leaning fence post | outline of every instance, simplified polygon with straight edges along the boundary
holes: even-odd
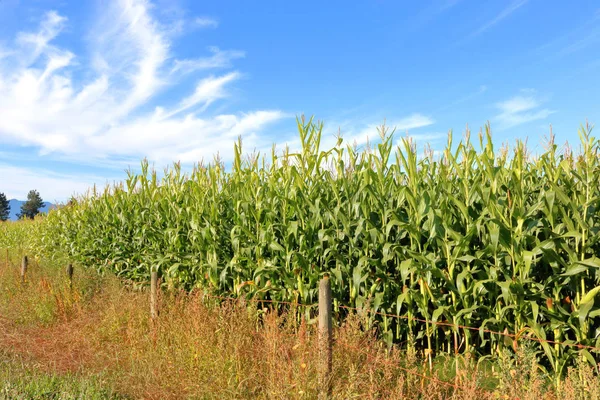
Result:
[[[67,265],[66,272],[69,284],[69,288],[72,289],[72,281],[74,270],[74,268],[72,264],[70,263]]]
[[[158,315],[157,300],[157,287],[158,275],[157,271],[152,271],[151,273],[151,277],[150,300],[150,311],[152,320],[156,319]]]
[[[25,282],[25,276],[27,271],[28,263],[28,258],[25,254],[22,259],[20,275],[21,275],[21,283],[24,284]]]
[[[319,312],[318,321],[319,337],[318,335],[319,345],[319,398],[324,399],[329,398],[331,394],[332,351],[332,297],[330,280],[328,274],[320,281],[319,290],[319,301],[318,308]]]

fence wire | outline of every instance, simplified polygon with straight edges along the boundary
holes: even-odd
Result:
[[[501,332],[481,327],[475,327],[443,321],[436,321],[402,315],[398,315],[380,312],[364,308],[358,308],[339,304],[338,308],[359,313],[368,313],[385,317],[410,321],[419,322],[444,327],[462,329],[507,337],[517,341],[522,340],[527,340],[537,342],[589,350],[600,352],[600,347],[586,345],[569,341],[559,341],[529,336],[518,333]],[[242,301],[259,303],[288,305],[294,307],[317,307],[318,303],[311,303],[307,304],[269,299],[258,299],[235,297],[216,296],[204,294],[205,297],[228,301]]]

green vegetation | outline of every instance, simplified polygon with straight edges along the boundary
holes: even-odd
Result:
[[[45,373],[27,364],[12,357],[0,354],[0,400],[14,400],[18,399],[29,400],[45,400],[49,399],[64,400],[109,400],[126,399],[126,397],[118,396],[111,391],[103,388],[107,385],[100,378],[75,376],[71,374],[61,375],[54,373]]]
[[[27,197],[27,201],[21,206],[20,212],[18,216],[20,218],[25,218],[32,219],[39,214],[40,210],[44,205],[43,200],[37,190],[30,190]]]
[[[51,213],[24,233],[6,224],[0,228],[0,247],[29,247],[37,254],[58,255],[135,282],[147,283],[151,268],[157,268],[166,288],[201,289],[214,294],[306,303],[316,303],[318,280],[326,273],[331,274],[336,311],[344,313],[338,306],[347,305],[407,318],[403,319],[372,315],[369,326],[375,325],[388,343],[402,342],[408,350],[424,350],[427,355],[457,352],[479,356],[498,355],[514,345],[512,339],[485,331],[503,332],[543,341],[536,345],[541,365],[559,376],[581,356],[595,367],[598,356],[591,350],[544,342],[548,340],[600,347],[600,308],[594,302],[599,289],[600,173],[599,144],[588,127],[581,128],[581,154],[560,151],[551,138],[544,153],[532,158],[524,144],[518,141],[511,154],[507,147],[495,152],[489,127],[480,135],[478,151],[468,136],[456,145],[449,136],[448,146],[439,159],[429,151],[421,158],[412,142],[404,138],[396,149],[393,137],[382,127],[380,143],[362,152],[340,141],[333,149],[320,150],[322,125],[302,120],[298,122],[301,150],[243,157],[241,143],[235,145],[235,158],[230,171],[220,161],[198,166],[188,175],[177,164],[161,178],[144,163],[141,174],[131,172],[126,182],[103,192],[95,192]],[[439,327],[432,323],[442,321],[456,325]],[[458,325],[482,329],[474,331]]]
[[[252,302],[219,302],[197,293],[163,291],[159,299],[160,317],[153,322],[149,319],[148,292],[125,286],[112,275],[101,276],[92,270],[76,269],[72,289],[67,285],[62,263],[41,258],[32,260],[25,283],[20,282],[18,252],[9,252],[9,262],[0,261],[0,399],[315,399],[318,391],[317,369],[318,359],[316,327],[312,320],[298,319],[296,309],[276,313]],[[551,374],[545,374],[537,365],[536,349],[525,344],[515,351],[504,349],[500,357],[478,362],[467,355],[437,355],[430,372],[428,360],[397,345],[388,348],[368,326],[370,320],[364,315],[352,313],[334,327],[332,399],[450,399],[457,400],[488,399],[557,400],[600,399],[600,379],[581,356],[557,386]]]
[[[0,193],[0,223],[1,221],[5,221],[8,219],[10,210],[10,206],[9,202],[4,193]]]

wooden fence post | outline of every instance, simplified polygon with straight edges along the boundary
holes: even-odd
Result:
[[[28,258],[25,254],[22,259],[20,275],[21,275],[21,284],[24,284],[25,282],[25,276],[27,271],[28,263]]]
[[[72,281],[74,270],[74,268],[72,264],[70,263],[67,265],[66,272],[69,284],[69,288],[72,289]]]
[[[318,321],[318,327],[319,333],[318,337],[319,345],[319,399],[328,399],[331,395],[332,350],[332,297],[330,280],[328,275],[327,275],[320,281],[319,290],[319,299],[318,308],[319,312]]]
[[[158,287],[157,289],[158,274],[156,270],[151,272],[150,305],[150,311],[152,320],[156,319],[158,315],[157,298],[157,293]]]

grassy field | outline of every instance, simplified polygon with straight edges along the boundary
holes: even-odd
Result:
[[[298,312],[277,313],[248,304],[207,300],[199,293],[163,292],[160,302],[160,317],[156,323],[150,322],[148,292],[125,285],[115,278],[76,268],[72,291],[65,278],[63,264],[57,261],[32,259],[25,286],[20,284],[18,269],[19,254],[11,252],[9,264],[0,263],[0,398],[46,399],[195,398],[201,399],[242,398],[285,399],[316,399],[317,390],[315,329],[312,321],[300,318]],[[353,314],[335,327],[333,397],[343,399],[353,398],[494,399],[563,399],[600,398],[600,381],[591,368],[583,363],[571,369],[559,387],[554,386],[555,378],[539,370],[535,352],[523,346],[516,353],[506,350],[502,357],[476,363],[467,357],[450,357],[442,355],[434,359],[433,372],[429,372],[427,361],[422,354],[408,352],[397,347],[387,348],[374,331],[364,328],[368,318]]]

